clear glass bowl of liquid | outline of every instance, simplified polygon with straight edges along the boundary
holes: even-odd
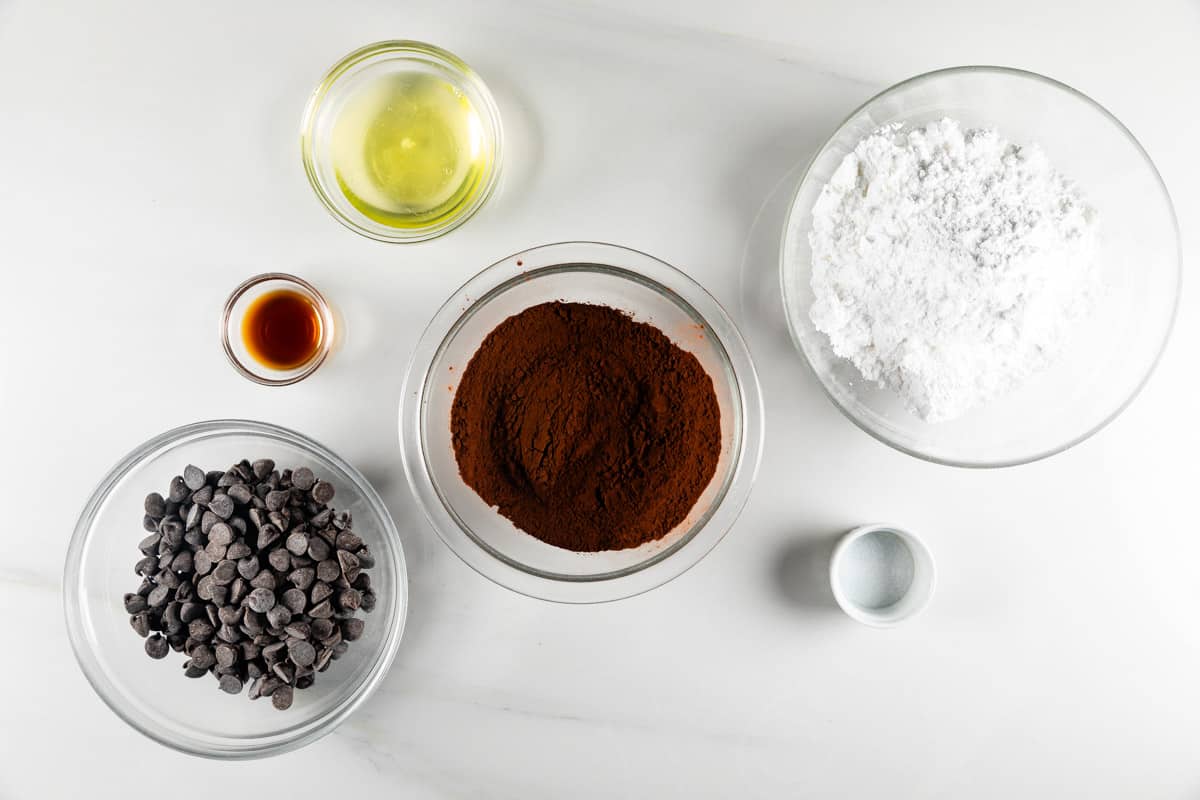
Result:
[[[412,41],[385,41],[358,49],[337,63],[315,89],[304,111],[301,133],[301,151],[306,174],[319,199],[340,223],[369,238],[390,242],[416,242],[442,235],[467,221],[486,201],[496,186],[500,170],[502,133],[499,112],[491,93],[478,75],[457,56],[431,45]]]

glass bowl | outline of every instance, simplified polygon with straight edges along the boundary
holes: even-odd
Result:
[[[968,467],[1000,467],[1033,461],[1065,450],[1099,430],[1126,407],[1148,379],[1166,344],[1176,311],[1181,275],[1180,240],[1173,206],[1154,164],[1129,131],[1104,108],[1069,86],[1033,73],[987,66],[945,69],[914,77],[882,92],[853,113],[814,156],[799,186],[784,227],[780,266],[783,301],[791,335],[826,391],[843,413],[867,433],[898,450],[933,462]],[[1102,299],[1074,333],[1058,360],[1017,390],[953,421],[928,424],[906,410],[896,395],[862,378],[852,363],[834,354],[826,336],[815,328],[808,314],[812,304],[810,232],[812,207],[835,169],[862,138],[893,122],[918,126],[947,115],[969,127],[994,127],[1011,142],[1040,144],[1056,168],[1077,183],[1087,202],[1099,211],[1099,272],[1104,285]]]
[[[251,277],[235,288],[225,303],[220,322],[220,334],[223,349],[232,365],[243,377],[260,384],[271,386],[282,386],[297,383],[315,372],[331,351],[335,332],[334,316],[328,303],[316,288],[301,278],[284,273],[266,273]],[[242,329],[246,313],[257,299],[268,293],[281,290],[293,291],[305,297],[315,309],[319,328],[317,345],[312,356],[304,363],[289,369],[276,369],[260,362],[254,358],[245,344]]]
[[[406,376],[400,411],[400,434],[406,471],[417,499],[439,536],[461,559],[484,576],[517,592],[553,601],[583,603],[614,600],[647,591],[679,575],[700,560],[725,534],[746,502],[758,468],[763,434],[763,409],[756,373],[747,347],[729,316],[703,288],[669,265],[643,253],[602,243],[577,242],[542,246],[510,256],[485,269],[460,288],[436,313],[415,351]],[[722,448],[714,477],[686,519],[662,539],[628,550],[579,553],[554,547],[526,534],[488,505],[461,479],[451,442],[450,415],[457,379],[485,337],[503,320],[529,307],[551,300],[609,305],[657,327],[676,344],[695,355],[712,378],[721,414]]]
[[[403,630],[407,606],[407,579],[399,534],[379,495],[358,471],[322,445],[298,433],[266,423],[237,420],[197,422],[163,433],[138,447],[115,466],[96,488],[80,516],[67,554],[64,581],[65,610],[69,637],[82,671],[104,702],[121,718],[148,737],[182,752],[219,759],[242,759],[272,755],[297,748],[330,732],[366,700],[382,681],[396,653]],[[123,594],[137,589],[140,580],[135,574],[145,494],[165,491],[171,478],[190,463],[205,469],[223,469],[243,458],[273,458],[281,468],[306,466],[335,486],[334,508],[352,512],[355,531],[371,549],[378,563],[369,570],[378,605],[366,618],[364,634],[307,689],[296,692],[293,706],[285,712],[274,709],[269,699],[254,701],[222,693],[212,678],[185,679],[181,666],[186,656],[172,652],[159,662],[148,657],[123,608]]]
[[[430,44],[403,40],[378,42],[353,51],[335,64],[314,90],[304,110],[301,127],[301,156],[308,180],[322,203],[339,222],[357,233],[379,241],[400,243],[424,241],[444,234],[456,228],[476,213],[492,194],[499,177],[502,160],[502,129],[499,111],[492,94],[478,74],[454,54]],[[436,219],[420,226],[399,228],[372,219],[353,205],[339,186],[333,163],[331,148],[334,125],[350,99],[369,81],[400,73],[430,76],[446,82],[465,98],[475,111],[479,146],[483,148],[485,168],[478,178],[478,184],[459,204]]]

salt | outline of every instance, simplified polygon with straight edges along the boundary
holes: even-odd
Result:
[[[914,558],[906,543],[892,531],[881,530],[868,533],[850,542],[847,550],[842,557],[837,578],[844,596],[851,602],[864,609],[873,610],[885,609],[902,600],[912,586],[915,570]]]

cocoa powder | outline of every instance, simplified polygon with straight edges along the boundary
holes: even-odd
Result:
[[[551,545],[581,552],[631,548],[662,537],[684,520],[714,475],[721,448],[720,414],[712,381],[695,356],[675,345],[662,331],[609,307],[556,301],[531,307],[505,320],[487,336],[461,376],[451,412],[452,443],[462,478],[480,497],[524,531]]]

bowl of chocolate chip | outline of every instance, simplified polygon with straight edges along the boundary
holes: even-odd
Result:
[[[673,267],[647,254],[605,243],[573,242],[542,246],[502,259],[468,281],[438,311],[415,351],[407,373],[400,411],[400,434],[406,471],[416,498],[439,536],[467,564],[496,583],[535,598],[574,603],[611,601],[645,592],[674,578],[701,560],[724,536],[746,502],[757,471],[763,436],[762,402],[756,372],[744,341],[727,313],[700,285]]]
[[[69,547],[63,581],[68,634],[82,670],[102,700],[128,724],[158,742],[190,754],[227,759],[255,758],[295,749],[331,731],[365,701],[383,679],[398,649],[407,609],[407,578],[399,534],[382,500],[361,473],[324,446],[297,432],[263,422],[221,420],[195,423],[163,433],[135,449],[109,472],[87,502]]]

